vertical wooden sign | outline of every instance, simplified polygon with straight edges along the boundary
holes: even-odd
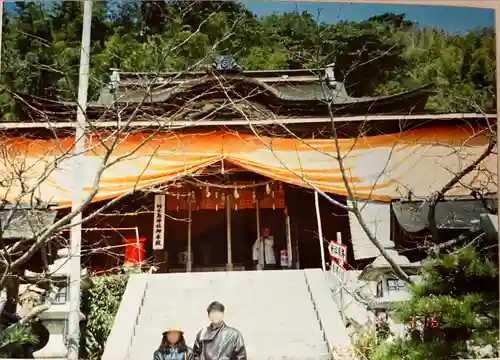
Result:
[[[155,195],[154,205],[153,242],[153,250],[164,250],[165,223],[165,219],[166,195]]]

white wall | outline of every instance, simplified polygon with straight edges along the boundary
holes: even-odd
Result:
[[[357,200],[357,204],[364,222],[369,228],[371,232],[381,243],[385,248],[394,248],[394,243],[391,238],[390,217],[390,204],[362,201]],[[349,212],[349,220],[351,231],[351,238],[353,246],[354,257],[356,260],[360,259],[375,258],[381,254],[369,239],[365,232],[361,227],[354,213]],[[346,204],[351,205],[349,201]]]

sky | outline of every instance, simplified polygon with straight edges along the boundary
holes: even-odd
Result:
[[[419,26],[426,26],[440,28],[448,32],[452,32],[463,33],[470,29],[481,27],[494,25],[494,10],[490,9],[468,8],[463,7],[441,6],[399,5],[377,4],[325,3],[297,2],[270,2],[264,1],[256,2],[242,1],[248,8],[259,16],[264,16],[274,12],[282,12],[307,11],[316,16],[321,9],[319,20],[328,23],[334,23],[339,21],[348,20],[358,21],[367,19],[372,16],[389,12],[406,14],[407,19],[417,22]]]

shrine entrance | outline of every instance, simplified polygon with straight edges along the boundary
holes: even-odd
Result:
[[[153,250],[156,263],[161,263],[160,272],[184,272],[240,270],[260,269],[262,264],[255,264],[252,249],[263,228],[269,228],[274,241],[274,253],[276,261],[276,268],[288,268],[293,266],[293,252],[289,224],[289,219],[286,209],[284,187],[282,183],[233,167],[225,170],[227,174],[215,176],[210,174],[205,176],[188,177],[169,185],[162,193],[155,195],[153,234]]]
[[[258,270],[263,268],[264,244],[256,241],[261,237],[263,229],[268,229],[273,239],[273,252],[276,264],[266,268],[286,269],[315,268],[322,267],[323,262],[329,262],[328,245],[340,231],[344,239],[349,239],[349,220],[344,210],[320,198],[318,211],[322,213],[321,223],[323,240],[320,241],[314,191],[280,182],[248,171],[231,164],[220,163],[208,167],[199,173],[179,179],[154,190],[151,243],[152,247],[151,261],[159,272],[196,272]]]
[[[255,270],[259,268],[254,260],[253,246],[264,228],[269,229],[274,242],[273,251],[277,269],[321,268],[323,260],[320,245],[320,236],[314,191],[261,177],[252,179],[245,178],[229,181],[187,178],[140,192],[102,213],[104,217],[87,225],[84,239],[86,248],[91,250],[98,244],[107,250],[101,252],[89,251],[82,261],[95,273],[103,273],[124,266],[141,266],[154,272],[198,272]],[[329,262],[328,243],[338,238],[339,231],[348,249],[348,263],[354,262],[350,237],[350,222],[345,210],[319,197],[319,204],[325,261]],[[346,201],[337,195],[336,202]]]
[[[187,222],[182,220],[189,215],[185,212],[167,212],[167,218],[165,242],[163,256],[165,263],[161,270],[167,272],[182,272],[189,271],[189,260],[191,260],[191,271],[196,272],[204,271],[251,270],[256,269],[252,256],[252,248],[257,238],[257,231],[255,223],[256,214],[255,210],[246,209],[231,212],[231,243],[228,242],[227,232],[228,226],[225,211],[203,210],[193,211],[191,219],[191,259],[188,254]],[[275,241],[274,248],[275,257],[278,263],[281,249],[286,249],[285,220],[284,209],[261,209],[261,215],[265,222],[262,226],[270,228]],[[227,262],[230,255],[231,265]]]
[[[87,225],[86,231],[85,242],[89,248],[98,244],[106,247],[107,252],[91,252],[84,260],[87,266],[100,273],[129,264],[128,266],[143,266],[155,272],[193,272],[254,270],[261,268],[255,264],[253,246],[264,228],[269,229],[274,242],[273,251],[277,269],[287,269],[320,268],[323,260],[320,249],[319,231],[314,192],[310,189],[287,184],[247,172],[226,168],[224,175],[217,173],[205,176],[187,177],[140,192],[104,212],[105,217]],[[342,239],[350,239],[349,220],[344,210],[320,198],[319,203],[325,259],[329,263],[328,242],[336,238],[338,232],[342,232]],[[343,201],[341,197],[336,197],[337,202]],[[348,255],[353,255],[350,249]]]

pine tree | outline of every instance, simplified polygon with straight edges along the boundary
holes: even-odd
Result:
[[[34,333],[30,325],[17,325],[9,326],[3,323],[0,327],[0,358],[13,358],[22,357],[20,358],[31,356],[30,350],[30,346],[36,343],[38,339]]]
[[[410,286],[412,294],[411,300],[400,303],[395,312],[403,322],[412,325],[407,338],[399,339],[392,343],[382,345],[373,356],[373,360],[389,360],[402,359],[407,360],[477,358],[498,356],[499,290],[498,255],[498,244],[493,240],[488,240],[483,233],[468,235],[467,244],[449,250],[443,253],[431,253],[424,263],[421,282]],[[484,349],[490,349],[488,354]]]

